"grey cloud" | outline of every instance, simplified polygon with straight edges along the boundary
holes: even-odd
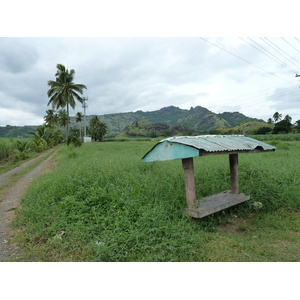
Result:
[[[38,54],[36,50],[32,47],[27,44],[24,39],[8,38],[2,38],[0,46],[0,69],[6,72],[13,73],[17,73],[24,72],[28,70],[37,62],[38,58]]]
[[[38,116],[44,116],[48,101],[47,92],[48,88],[47,81],[55,78],[56,64],[60,63],[76,71],[74,82],[86,84],[88,90],[84,90],[84,95],[89,97],[88,114],[116,113],[141,109],[159,109],[164,106],[173,105],[177,106],[200,105],[207,102],[214,90],[219,88],[226,80],[232,89],[236,88],[238,84],[246,84],[250,79],[258,81],[264,76],[268,78],[270,75],[262,72],[256,68],[219,49],[213,47],[198,38],[25,38],[17,39],[0,38],[0,105],[12,108],[17,105],[29,110]],[[229,44],[229,50],[247,59],[256,64],[264,66],[265,62],[259,53],[244,44],[232,49]],[[270,99],[278,109],[285,103],[294,107],[296,103],[296,98],[277,98]],[[210,39],[215,43],[223,46],[227,42],[223,39]],[[82,111],[81,103],[78,103],[74,112]],[[216,101],[215,106],[222,107],[221,101]],[[227,93],[224,98],[231,98]],[[9,105],[5,99],[10,99]],[[22,106],[23,101],[26,105]]]
[[[296,88],[292,88],[288,87],[290,88],[279,88],[275,90],[273,95],[269,96],[268,99],[272,101],[272,107],[276,110],[285,109],[283,110],[294,109],[299,109],[300,90]]]

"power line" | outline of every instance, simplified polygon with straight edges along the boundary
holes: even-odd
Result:
[[[300,51],[295,47],[291,44],[285,39],[281,37],[284,41],[288,44],[298,52],[300,53]]]
[[[259,90],[249,93],[228,98],[228,101],[230,98],[230,101],[224,103],[230,103],[234,101],[234,99],[249,98],[250,98],[250,100],[254,98],[264,96],[270,94],[267,91],[276,89],[278,86],[270,88],[268,88]],[[290,83],[286,83],[280,86],[281,87],[288,85],[286,84],[290,84]],[[294,89],[297,86],[293,86]],[[266,92],[267,93],[262,93],[262,92]],[[254,95],[257,94],[259,95]]]
[[[259,69],[267,73],[280,79],[289,83],[293,83],[276,75],[258,66],[257,66],[250,62],[244,59],[239,56],[234,54],[223,48],[205,39],[206,38],[199,37],[199,38],[216,47],[228,53],[233,56],[234,56],[251,65],[254,66]]]
[[[294,73],[297,73],[297,71],[291,68],[278,58],[273,54],[267,50],[262,46],[250,38],[248,36],[248,39],[252,41],[254,43],[260,47],[265,51],[270,54],[270,55],[269,55],[265,53],[261,50],[245,40],[241,38],[239,38],[248,44],[262,53],[277,63],[280,63],[285,67]],[[276,58],[275,59],[270,56],[271,54],[272,56]]]
[[[300,41],[295,37],[295,38],[300,44]]]
[[[266,98],[269,97],[277,97],[283,95],[292,94],[299,91],[296,88],[296,87],[291,88],[279,90],[277,93],[275,90],[271,95],[271,92],[263,93],[259,95],[251,96],[251,94],[246,95],[238,96],[231,98],[231,101],[222,102],[222,105],[230,105],[234,103],[236,103],[237,100],[241,102],[242,100],[243,102],[246,101],[250,103],[242,106],[251,106],[256,104],[263,103],[267,101]],[[274,88],[270,88],[265,90],[269,90],[273,89],[274,90]]]
[[[294,62],[293,62],[288,58],[289,56],[286,52],[279,47],[267,38],[265,37],[264,39],[268,41],[268,42],[272,44],[282,52],[286,54],[288,57],[287,57],[281,53],[273,47],[270,45],[270,46],[282,56],[286,59],[290,61],[292,64],[298,68],[300,67],[298,66],[296,66]]]

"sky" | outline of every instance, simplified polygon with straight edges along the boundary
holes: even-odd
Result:
[[[88,98],[87,114],[95,114],[99,115],[135,111],[139,110],[152,111],[171,105],[184,109],[201,106],[217,113],[237,111],[251,117],[267,120],[277,111],[283,115],[290,115],[293,122],[300,119],[300,106],[298,105],[300,96],[300,78],[294,76],[300,72],[300,37],[287,36],[285,31],[278,30],[274,32],[248,30],[249,23],[244,31],[230,31],[231,36],[224,36],[220,26],[210,31],[195,30],[194,23],[189,23],[184,32],[181,25],[169,30],[167,25],[150,30],[146,25],[139,31],[130,24],[123,33],[119,25],[115,27],[107,26],[100,32],[86,30],[84,36],[81,25],[73,31],[63,31],[58,35],[60,26],[52,28],[55,22],[46,23],[46,30],[41,34],[35,20],[30,23],[27,17],[24,28],[19,35],[20,27],[0,34],[0,126],[13,125],[39,125],[44,122],[43,118],[49,108],[47,93],[49,80],[55,80],[56,64],[63,64],[66,68],[75,70],[75,83],[81,83],[87,86],[83,96]],[[78,111],[83,112],[82,104],[77,103],[75,110],[69,112],[74,116]],[[87,24],[95,15],[83,19]],[[157,18],[160,22],[165,15],[161,13]],[[156,12],[148,7],[150,11],[147,18]],[[170,18],[172,25],[179,23],[174,19]],[[189,17],[185,16],[183,23],[188,23]],[[108,9],[116,14],[113,5]],[[201,14],[205,22],[212,22]],[[103,24],[108,25],[109,20],[105,19]],[[143,13],[138,18],[141,24]],[[175,5],[178,13],[181,9]],[[133,19],[138,17],[133,13]]]

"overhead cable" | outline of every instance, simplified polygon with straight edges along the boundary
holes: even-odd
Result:
[[[284,41],[288,44],[298,52],[300,53],[300,51],[295,47],[291,44],[285,39],[281,37]]]
[[[299,42],[298,38],[295,37],[295,38],[300,44],[300,40]]]
[[[233,56],[234,56],[251,65],[269,74],[282,80],[287,82],[292,83],[292,82],[278,76],[258,66],[246,60],[235,54],[234,54],[227,50],[211,42],[204,38],[200,37],[199,38],[212,45],[228,53]]]
[[[258,48],[247,41],[240,37],[240,39],[247,43],[248,44],[262,53],[277,63],[279,63],[281,64],[288,69],[294,73],[296,73],[298,72],[294,69],[293,69],[287,65],[281,60],[274,55],[262,46],[260,45],[256,42],[250,38],[248,36],[248,39],[252,41],[254,43],[260,47],[265,51],[271,55],[269,55],[267,54]],[[269,56],[272,55],[273,57]]]
[[[288,60],[298,68],[300,67],[298,66],[296,66],[294,62],[292,62],[289,58],[290,56],[283,50],[267,38],[265,37],[264,39],[268,41],[268,42],[272,44],[282,52],[286,54],[288,57],[287,57],[281,53],[273,47],[274,51],[275,50],[282,56],[286,59]],[[294,60],[300,64],[297,60],[294,59]]]

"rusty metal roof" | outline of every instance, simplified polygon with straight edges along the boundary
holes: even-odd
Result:
[[[254,139],[241,135],[201,135],[199,136],[180,136],[167,138],[162,140],[157,144],[148,152],[142,157],[143,161],[147,161],[168,160],[214,154],[220,154],[234,152],[256,152],[275,151],[276,147],[270,145]],[[182,145],[179,147],[168,147],[175,145]]]

